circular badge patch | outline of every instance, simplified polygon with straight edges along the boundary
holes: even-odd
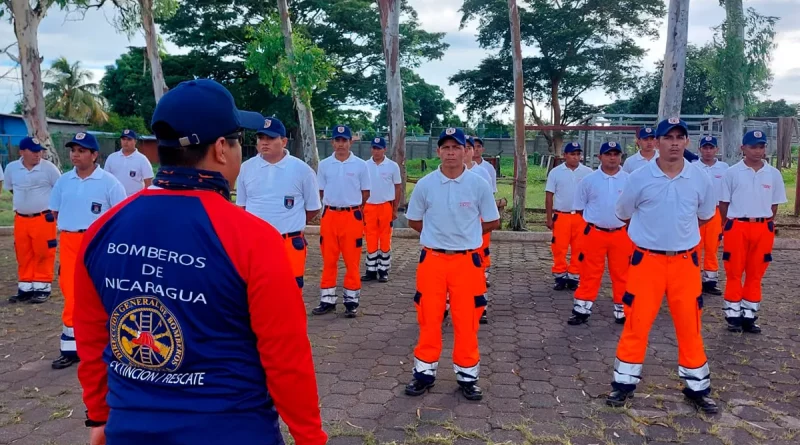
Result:
[[[184,354],[184,340],[180,326],[176,318],[157,298],[150,296],[141,296],[125,300],[112,311],[110,318],[110,342],[113,355],[121,362],[146,369],[173,372],[180,368]]]

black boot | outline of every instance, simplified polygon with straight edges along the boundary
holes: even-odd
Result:
[[[553,286],[553,290],[560,291],[566,290],[567,288],[566,279],[562,278],[557,278],[555,281],[555,285]]]
[[[717,283],[715,282],[706,282],[704,283],[703,284],[703,293],[710,294],[708,295],[720,296],[723,294],[722,290],[717,287]]]
[[[618,389],[614,389],[607,397],[606,402],[607,405],[613,407],[623,407],[628,399],[633,398],[634,391],[627,391]]]
[[[755,324],[755,319],[743,319],[742,323],[741,328],[744,332],[754,334],[760,334],[762,331],[759,325]]]
[[[81,360],[75,355],[71,355],[67,356],[62,354],[57,359],[53,361],[51,365],[53,369],[63,369],[71,366],[79,362]]]
[[[572,316],[568,319],[568,324],[573,326],[583,324],[587,322],[590,316],[591,315],[585,314],[578,314],[573,312]]]
[[[728,324],[727,329],[729,332],[738,333],[742,333],[742,318],[740,317],[731,318],[726,316],[726,320]]]
[[[479,320],[479,324],[488,324],[488,317],[487,312],[489,312],[485,309],[482,314]]]
[[[378,274],[378,282],[382,283],[386,283],[389,281],[388,272],[389,271],[379,271]]]
[[[354,303],[345,303],[345,317],[348,318],[355,318],[357,315],[357,309],[358,305]]]
[[[707,396],[701,395],[691,394],[686,391],[684,391],[687,401],[700,411],[706,414],[715,414],[719,412],[718,406],[714,400]]]
[[[50,292],[38,291],[34,291],[33,294],[34,294],[28,301],[28,303],[33,304],[40,304],[44,303],[49,300],[50,296]]]
[[[427,381],[428,382],[415,379],[412,379],[410,383],[406,385],[405,390],[405,394],[411,396],[419,396],[423,394],[435,385],[435,380]]]
[[[467,384],[459,382],[459,386],[461,391],[463,395],[467,400],[474,401],[478,401],[482,400],[482,391],[480,387],[473,383],[471,384]]]
[[[331,312],[335,312],[336,308],[336,304],[327,303],[321,302],[318,306],[312,309],[312,315],[323,315]]]
[[[624,325],[626,321],[626,317],[622,317],[620,318],[615,318],[615,323],[617,324]]]
[[[20,290],[19,289],[17,295],[11,296],[8,300],[9,303],[20,303],[29,301],[33,297],[34,293],[33,291],[27,291],[25,292]]]
[[[576,280],[571,279],[567,279],[566,282],[566,286],[567,290],[574,291],[578,288],[579,282]]]
[[[364,282],[373,281],[377,279],[378,277],[378,272],[376,271],[368,271],[361,277],[361,281]]]

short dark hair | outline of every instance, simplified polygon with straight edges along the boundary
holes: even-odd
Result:
[[[207,144],[203,145],[191,145],[184,147],[176,147],[158,146],[158,154],[160,165],[180,167],[195,167],[206,157],[212,144]],[[152,130],[166,139],[177,139],[181,137],[169,124],[162,121],[154,124]]]

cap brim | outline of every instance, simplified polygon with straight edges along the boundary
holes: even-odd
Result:
[[[444,142],[448,140],[452,140],[456,142],[461,145],[466,145],[466,141],[457,139],[455,136],[445,136],[438,139],[437,146],[441,146]]]
[[[387,148],[385,147],[380,146],[378,145],[374,145],[374,143],[371,147],[373,148],[385,150]]]
[[[44,150],[42,147],[24,147],[26,148],[21,148],[19,149],[27,150],[33,152],[40,152]]]
[[[333,137],[334,141],[335,139],[339,139],[352,140],[352,136],[342,135],[334,135]]]
[[[78,142],[72,141],[69,142],[64,145],[68,148],[70,148],[73,146],[78,146],[82,148],[94,151],[98,151],[98,148],[86,145],[83,144]]]
[[[672,130],[676,128],[679,128],[683,130],[685,134],[689,135],[689,131],[688,128],[680,124],[672,124],[668,127],[667,127],[659,137],[665,136],[666,135]]]
[[[265,119],[261,114],[257,112],[247,111],[243,111],[239,110],[239,120],[242,128],[252,130],[258,130],[263,129],[264,125]]]
[[[604,151],[601,151],[600,154],[605,154],[611,152],[615,152],[622,153],[621,149],[617,148],[611,148]]]
[[[256,132],[256,134],[265,135],[272,138],[279,138],[286,137],[276,132],[268,130],[261,129]]]
[[[135,136],[127,135],[124,135],[120,136],[120,139],[132,139],[134,140],[139,139]]]

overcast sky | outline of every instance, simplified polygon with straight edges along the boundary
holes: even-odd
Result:
[[[111,25],[112,9],[90,11],[83,17],[74,13],[70,15],[52,8],[38,30],[40,50],[46,67],[57,57],[64,56],[71,61],[79,60],[85,68],[93,70],[97,82],[102,76],[105,66],[109,65],[131,45],[144,46],[144,38],[138,34],[131,40],[115,31]],[[423,28],[429,31],[446,33],[445,41],[451,46],[442,59],[426,63],[418,71],[427,82],[441,86],[449,99],[455,100],[459,93],[457,88],[449,85],[448,78],[460,70],[469,68],[480,61],[487,53],[477,45],[474,28],[459,30],[461,0],[408,0],[417,11]],[[754,7],[761,13],[780,17],[777,27],[777,48],[773,56],[772,66],[774,79],[768,98],[800,102],[800,6],[800,0],[744,0],[745,7]],[[701,44],[710,40],[713,32],[710,28],[717,25],[724,19],[724,11],[717,0],[693,0],[691,4],[689,38],[690,43]],[[0,81],[0,112],[9,112],[22,93],[18,73],[13,73]],[[651,71],[655,62],[663,57],[665,45],[666,19],[660,25],[660,40],[644,40],[640,42],[648,51],[642,66]],[[16,41],[12,26],[5,19],[0,24],[0,49]],[[614,99],[594,90],[586,94],[586,100],[594,104],[608,103]],[[6,56],[0,54],[0,75],[6,72],[12,64]],[[168,41],[167,50],[171,53],[185,52]]]

